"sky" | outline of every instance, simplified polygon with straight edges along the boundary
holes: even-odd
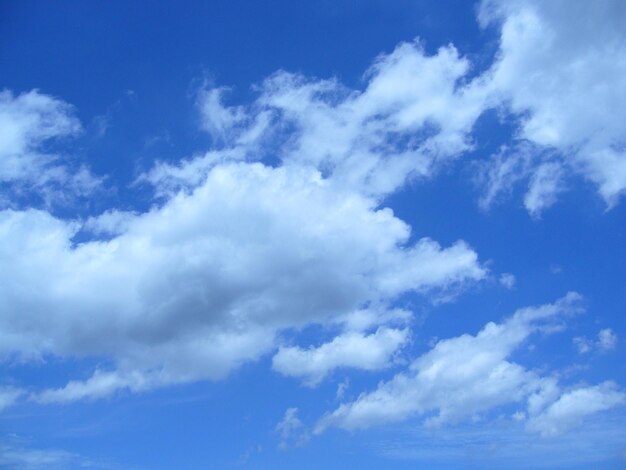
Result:
[[[0,469],[341,468],[623,468],[626,463],[626,31],[626,4],[620,0],[439,1],[328,1],[96,2],[0,1]]]

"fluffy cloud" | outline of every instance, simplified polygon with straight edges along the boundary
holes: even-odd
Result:
[[[390,55],[381,55],[367,73],[367,87],[362,91],[346,90],[334,80],[312,81],[292,74],[278,73],[263,84],[259,105],[278,111],[280,118],[297,128],[296,138],[289,141],[281,154],[284,162],[312,165],[322,170],[340,185],[354,187],[367,194],[384,195],[395,190],[404,184],[407,178],[430,175],[439,161],[454,157],[471,148],[470,132],[483,107],[484,95],[481,88],[472,83],[463,86],[459,82],[468,72],[469,64],[452,46],[441,48],[434,56],[427,56],[418,43],[405,43],[398,46]]]
[[[626,72],[623,24],[626,11],[618,0],[603,0],[599,2],[502,2],[486,0],[480,4],[478,19],[482,26],[496,25],[500,32],[499,50],[493,65],[483,73],[470,79],[471,63],[451,45],[439,49],[435,55],[426,55],[419,42],[399,44],[392,53],[379,56],[364,76],[364,90],[349,89],[334,79],[319,80],[279,71],[257,87],[258,99],[246,106],[224,106],[225,88],[200,90],[198,102],[204,126],[221,148],[178,166],[160,165],[143,177],[162,188],[197,182],[208,169],[223,159],[276,158],[283,164],[315,167],[332,183],[381,199],[404,185],[407,180],[432,176],[442,163],[473,149],[472,128],[484,110],[494,108],[517,117],[518,125],[514,140],[483,164],[481,180],[485,189],[479,203],[485,209],[522,180],[529,184],[523,202],[532,217],[539,218],[542,212],[554,204],[576,174],[593,181],[609,206],[616,204],[626,188],[626,126],[616,117],[626,112],[626,86],[621,78]]]
[[[248,106],[224,106],[225,88],[201,90],[197,99],[203,127],[214,137],[212,150],[175,165],[158,163],[138,179],[152,184],[161,204],[142,214],[109,210],[84,222],[60,220],[41,210],[0,212],[0,236],[9,273],[2,278],[1,355],[28,358],[49,354],[64,356],[100,355],[113,361],[112,370],[97,370],[90,379],[70,381],[65,387],[33,393],[33,400],[49,403],[104,396],[121,389],[137,391],[168,383],[222,378],[235,368],[275,349],[282,331],[327,323],[342,326],[337,336],[318,348],[294,346],[279,349],[273,368],[288,375],[298,375],[313,385],[336,367],[385,368],[409,336],[408,330],[387,325],[411,314],[392,309],[394,301],[407,292],[453,295],[459,287],[486,276],[475,252],[462,240],[445,248],[425,237],[409,244],[410,228],[380,204],[385,196],[401,187],[411,175],[429,175],[439,160],[453,158],[471,146],[469,132],[482,107],[482,88],[458,83],[470,66],[452,46],[444,48],[428,57],[418,43],[406,43],[378,58],[367,74],[368,85],[364,91],[348,91],[334,80],[311,80],[281,71],[262,83],[257,100]],[[91,234],[92,240],[76,245],[72,242],[77,232]],[[272,167],[254,161],[276,156],[279,162]]]
[[[518,310],[512,317],[500,324],[488,323],[476,336],[466,335],[439,341],[431,350],[415,360],[405,372],[399,373],[389,381],[381,383],[375,391],[361,394],[355,401],[343,404],[333,412],[324,416],[318,423],[316,429],[317,434],[330,426],[352,429],[364,428],[384,423],[404,420],[412,416],[427,416],[426,424],[433,425],[473,418],[506,404],[528,401],[529,429],[543,431],[557,421],[562,421],[564,425],[554,424],[559,432],[578,418],[618,405],[624,400],[625,394],[612,386],[607,392],[607,385],[589,389],[581,388],[559,396],[559,389],[554,379],[541,377],[537,373],[509,360],[510,355],[535,331],[551,331],[561,317],[580,310],[580,296],[571,293],[555,303]],[[569,410],[568,404],[592,394],[599,401],[579,410]],[[525,413],[516,413],[517,417],[524,418]]]
[[[618,389],[613,382],[605,382],[600,385],[580,388],[565,393],[538,415],[531,418],[528,423],[528,428],[545,436],[553,436],[558,435],[580,424],[584,418],[595,413],[613,408],[626,402],[626,394]]]
[[[204,182],[190,193],[181,192],[164,204],[142,214],[106,212],[101,219],[90,219],[88,226],[120,233],[76,245],[71,241],[81,226],[78,222],[64,221],[38,210],[0,212],[0,252],[5,268],[0,275],[0,355],[31,358],[46,354],[62,356],[96,355],[111,358],[116,368],[112,371],[99,371],[85,382],[71,381],[66,387],[35,395],[36,401],[49,402],[101,396],[119,389],[140,390],[167,383],[222,378],[234,368],[272,350],[281,331],[314,323],[343,321],[366,304],[385,305],[408,291],[424,292],[445,290],[486,276],[473,251],[462,241],[444,249],[428,238],[409,244],[410,229],[388,209],[379,209],[374,200],[327,183],[316,170],[293,167],[274,168],[252,163],[224,163],[211,169]],[[393,344],[402,344],[389,332]]]
[[[598,86],[601,70],[612,84],[622,76],[623,61],[618,60],[620,30],[615,19],[597,38],[572,13],[561,17],[556,4],[483,2],[480,21],[502,25],[500,51],[492,69],[470,80],[471,64],[451,44],[428,56],[418,42],[404,43],[377,58],[365,75],[364,90],[349,90],[334,79],[320,80],[280,71],[259,84],[257,98],[249,105],[225,106],[225,88],[201,89],[197,99],[203,127],[214,139],[210,151],[175,164],[157,163],[138,178],[154,187],[156,204],[143,214],[112,209],[85,221],[59,219],[44,210],[2,210],[0,218],[0,348],[0,357],[99,356],[110,360],[110,369],[96,370],[91,378],[71,381],[63,388],[33,392],[32,399],[45,403],[99,397],[124,389],[138,391],[170,383],[223,378],[241,364],[277,350],[282,334],[313,324],[340,326],[337,335],[321,345],[283,345],[273,359],[274,369],[314,385],[336,368],[351,367],[373,370],[387,367],[410,335],[408,329],[391,324],[411,314],[397,311],[394,304],[406,292],[453,295],[460,286],[483,279],[487,273],[474,251],[462,240],[444,248],[428,237],[412,241],[409,227],[384,206],[385,198],[414,178],[431,176],[439,166],[473,148],[471,129],[486,108],[499,107],[520,115],[520,142],[496,155],[483,172],[490,185],[481,203],[486,207],[517,180],[527,178],[530,186],[523,203],[535,217],[554,202],[570,172],[580,172],[596,182],[609,205],[623,192],[623,124],[605,117],[625,109],[622,90]],[[520,312],[502,324],[489,324],[480,333],[442,341],[396,378],[325,418],[324,424],[351,428],[437,411],[431,423],[460,419],[512,401],[548,396],[551,382],[507,359],[514,349],[544,321],[572,308],[574,295],[556,304]],[[37,92],[16,96],[4,91],[0,96],[0,180],[16,189],[31,188],[47,196],[61,185],[69,195],[89,190],[96,183],[86,170],[70,166],[42,148],[52,139],[76,134],[80,127],[67,104]],[[611,16],[609,2],[599,9],[577,3],[599,21]],[[514,277],[502,277],[503,285],[513,285]]]
[[[281,347],[273,359],[273,369],[286,375],[304,378],[307,384],[313,386],[320,382],[330,371],[340,367],[349,367],[367,370],[378,370],[389,366],[393,358],[394,353],[408,340],[409,333],[407,329],[402,330],[384,327],[380,327],[375,333],[367,335],[360,332],[348,332],[335,337],[331,341],[316,348],[303,349],[298,347]]]
[[[33,193],[41,197],[48,203],[91,192],[100,182],[92,176],[86,168],[61,162],[59,155],[44,151],[44,145],[60,138],[73,136],[80,132],[81,127],[79,122],[73,115],[73,108],[66,103],[55,98],[33,91],[15,96],[9,90],[0,92],[0,184],[4,183],[13,195],[23,196]],[[8,205],[12,202],[6,195],[0,194],[0,205]]]
[[[282,71],[276,73],[259,85],[257,99],[248,106],[225,106],[223,102],[224,88],[200,90],[198,101],[203,125],[220,145],[219,149],[179,165],[159,165],[140,178],[156,184],[161,191],[197,184],[201,175],[218,162],[226,160],[277,158],[285,166],[311,167],[320,171],[328,182],[341,188],[349,188],[365,195],[381,198],[403,186],[407,179],[430,176],[442,161],[457,157],[473,146],[470,135],[474,123],[485,107],[486,89],[479,81],[463,83],[471,65],[453,46],[443,47],[434,55],[427,55],[418,42],[399,44],[392,53],[379,56],[363,78],[367,84],[364,90],[349,90],[334,79],[316,80]]]
[[[626,73],[626,36],[623,25],[626,20],[626,9],[620,0],[604,0],[596,2],[572,1],[514,1],[502,2],[487,0],[481,4],[479,19],[483,25],[496,24],[501,28],[500,48],[496,62],[486,75],[493,101],[504,104],[521,118],[519,138],[535,145],[532,164],[523,165],[523,172],[506,181],[511,184],[521,177],[530,177],[530,186],[524,202],[530,213],[536,216],[554,202],[556,194],[563,189],[562,179],[568,173],[580,174],[597,184],[599,192],[609,206],[614,205],[626,189],[626,123],[617,117],[626,113],[626,84],[622,78]],[[501,169],[491,172],[495,177],[513,166],[520,168],[519,155],[515,150],[510,156],[513,162],[493,161]],[[502,187],[502,179],[494,178],[487,195]]]

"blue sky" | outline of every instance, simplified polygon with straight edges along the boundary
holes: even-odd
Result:
[[[236,1],[186,3],[0,2],[0,468],[53,469],[298,468],[622,468],[626,458],[625,312],[626,242],[626,100],[626,9],[621,1],[344,2]]]

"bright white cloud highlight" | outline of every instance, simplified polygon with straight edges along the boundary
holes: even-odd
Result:
[[[366,370],[377,370],[385,368],[391,365],[394,354],[409,339],[409,333],[407,329],[400,330],[382,327],[375,332],[369,335],[358,332],[347,332],[335,337],[329,342],[316,347],[305,349],[297,347],[281,347],[273,358],[273,369],[285,375],[304,378],[307,384],[313,386],[318,384],[328,373],[337,368],[348,367]]]
[[[598,338],[597,342],[598,346],[601,350],[606,351],[611,350],[615,348],[617,343],[617,335],[609,328],[600,330],[598,334]]]

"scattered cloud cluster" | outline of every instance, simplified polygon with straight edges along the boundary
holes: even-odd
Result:
[[[480,24],[500,28],[500,48],[492,67],[472,77],[472,64],[450,44],[429,56],[418,41],[400,44],[389,54],[380,55],[364,76],[364,90],[351,90],[334,79],[314,79],[279,70],[258,86],[256,99],[247,105],[225,106],[226,88],[202,88],[197,97],[203,127],[214,140],[210,151],[175,164],[158,162],[137,178],[154,189],[154,205],[143,213],[112,209],[84,220],[65,220],[38,206],[12,203],[19,191],[29,191],[47,202],[88,193],[99,185],[98,178],[48,147],[57,139],[75,136],[81,127],[70,105],[36,91],[23,94],[0,93],[0,255],[0,360],[32,360],[44,357],[105,357],[109,365],[56,389],[34,390],[0,387],[0,410],[23,397],[43,404],[102,398],[121,390],[142,391],[169,384],[223,378],[243,364],[273,354],[272,369],[314,387],[339,368],[374,371],[400,365],[399,355],[411,339],[411,312],[400,308],[397,301],[409,293],[432,299],[449,298],[486,278],[488,270],[467,242],[460,240],[445,246],[412,229],[385,206],[386,198],[413,180],[435,176],[439,168],[476,147],[471,132],[478,118],[489,108],[514,116],[519,126],[513,143],[482,162],[482,178],[487,184],[479,204],[487,208],[519,182],[528,182],[523,204],[534,218],[555,202],[573,174],[593,181],[609,207],[617,203],[626,188],[625,124],[617,118],[626,108],[624,9],[620,2],[563,3],[483,1],[479,10]],[[528,429],[549,437],[564,432],[587,416],[624,404],[624,392],[613,382],[569,388],[510,359],[512,355],[534,332],[549,332],[567,316],[580,310],[578,294],[570,294],[553,304],[522,309],[501,323],[488,323],[479,333],[441,340],[388,381],[321,418],[316,428],[318,433],[331,426],[352,430],[417,417],[432,426],[478,418],[510,405]],[[316,345],[285,341],[286,334],[322,324],[332,336]],[[609,329],[601,331],[597,340],[575,339],[579,351],[614,348],[616,335]],[[286,443],[304,427],[291,407],[277,428]],[[506,273],[498,278],[509,289],[515,285],[515,275]],[[341,400],[348,384],[336,392]]]

